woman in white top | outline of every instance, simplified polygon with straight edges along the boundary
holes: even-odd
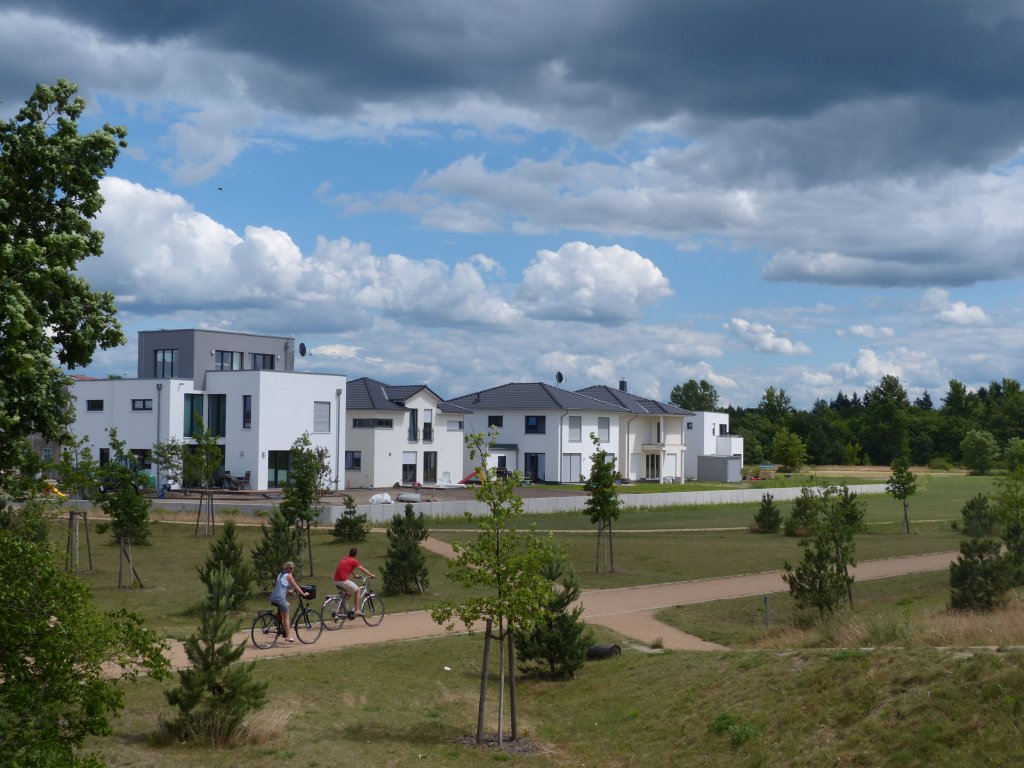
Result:
[[[289,620],[289,611],[288,596],[289,590],[293,590],[307,598],[307,595],[293,578],[294,563],[290,561],[285,563],[281,571],[276,578],[275,585],[270,597],[270,603],[278,609],[278,618],[282,625],[286,641],[293,642]]]

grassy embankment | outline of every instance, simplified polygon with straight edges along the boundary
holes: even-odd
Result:
[[[273,705],[263,717],[270,739],[261,744],[225,749],[150,745],[155,715],[168,712],[160,687],[150,682],[130,690],[127,709],[110,738],[91,742],[113,765],[198,766],[283,763],[327,766],[355,747],[361,761],[377,765],[476,765],[493,760],[525,766],[826,765],[1019,765],[1024,754],[1020,731],[1024,658],[1021,654],[938,650],[931,646],[1022,643],[1020,612],[1006,612],[991,620],[960,620],[970,631],[942,630],[949,581],[943,573],[856,584],[857,609],[826,628],[800,630],[784,595],[772,596],[769,631],[763,631],[762,600],[755,598],[674,609],[665,618],[686,630],[745,650],[718,654],[625,652],[621,657],[589,665],[570,683],[520,682],[520,726],[534,747],[533,754],[482,754],[459,740],[474,727],[480,638],[450,638],[357,649],[257,664],[257,674],[270,682]],[[656,533],[653,528],[743,527],[754,511],[744,507],[628,512],[620,521],[615,553],[621,574],[592,576],[593,534],[566,533],[566,528],[587,528],[578,517],[538,519],[541,525],[560,528],[578,570],[591,587],[653,582],[778,568],[783,557],[796,558],[795,542],[782,536],[755,536],[741,531]],[[192,537],[189,527],[158,524],[154,546],[136,550],[148,589],[125,594],[110,588],[116,580],[116,551],[94,538],[99,573],[89,577],[103,605],[136,605],[158,625],[183,634],[195,624],[190,610],[201,593],[193,568],[204,559],[208,541]],[[946,523],[918,521],[953,519],[965,499],[988,486],[984,478],[930,478],[911,504],[913,535],[898,534],[899,504],[888,497],[866,497],[869,521],[887,523],[858,538],[861,559],[911,552],[955,549],[958,539]],[[340,548],[322,531],[314,553],[324,585]],[[430,559],[432,596],[454,593],[439,560]],[[379,567],[386,544],[380,535],[360,547],[371,567]],[[392,611],[421,607],[430,597],[389,600]],[[866,644],[912,646],[871,651],[849,650]],[[242,531],[252,541],[256,528]]]

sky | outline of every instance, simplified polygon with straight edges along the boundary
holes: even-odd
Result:
[[[504,2],[337,0],[142,3],[135,0],[5,0],[0,7],[0,119],[10,119],[38,82],[75,81],[88,104],[82,128],[124,124],[129,145],[102,183],[105,253],[80,267],[95,289],[114,292],[128,345],[99,353],[85,373],[135,375],[137,331],[164,328],[204,328],[292,336],[310,351],[295,368],[428,386],[447,399],[516,380],[554,383],[558,371],[570,389],[627,380],[630,392],[666,401],[675,384],[707,378],[725,406],[755,407],[767,386],[783,387],[797,407],[872,388],[886,374],[898,375],[913,399],[927,389],[938,404],[954,377],[974,389],[1005,377],[1024,378],[1024,3],[1005,0],[818,0],[585,0]]]

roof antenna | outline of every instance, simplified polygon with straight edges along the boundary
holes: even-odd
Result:
[[[564,377],[561,371],[557,371],[555,377],[556,385],[560,386],[564,381]]]

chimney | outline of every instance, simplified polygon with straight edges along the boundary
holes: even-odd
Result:
[[[623,392],[628,392],[627,383],[628,382],[624,379],[620,379],[619,384],[619,390]]]

